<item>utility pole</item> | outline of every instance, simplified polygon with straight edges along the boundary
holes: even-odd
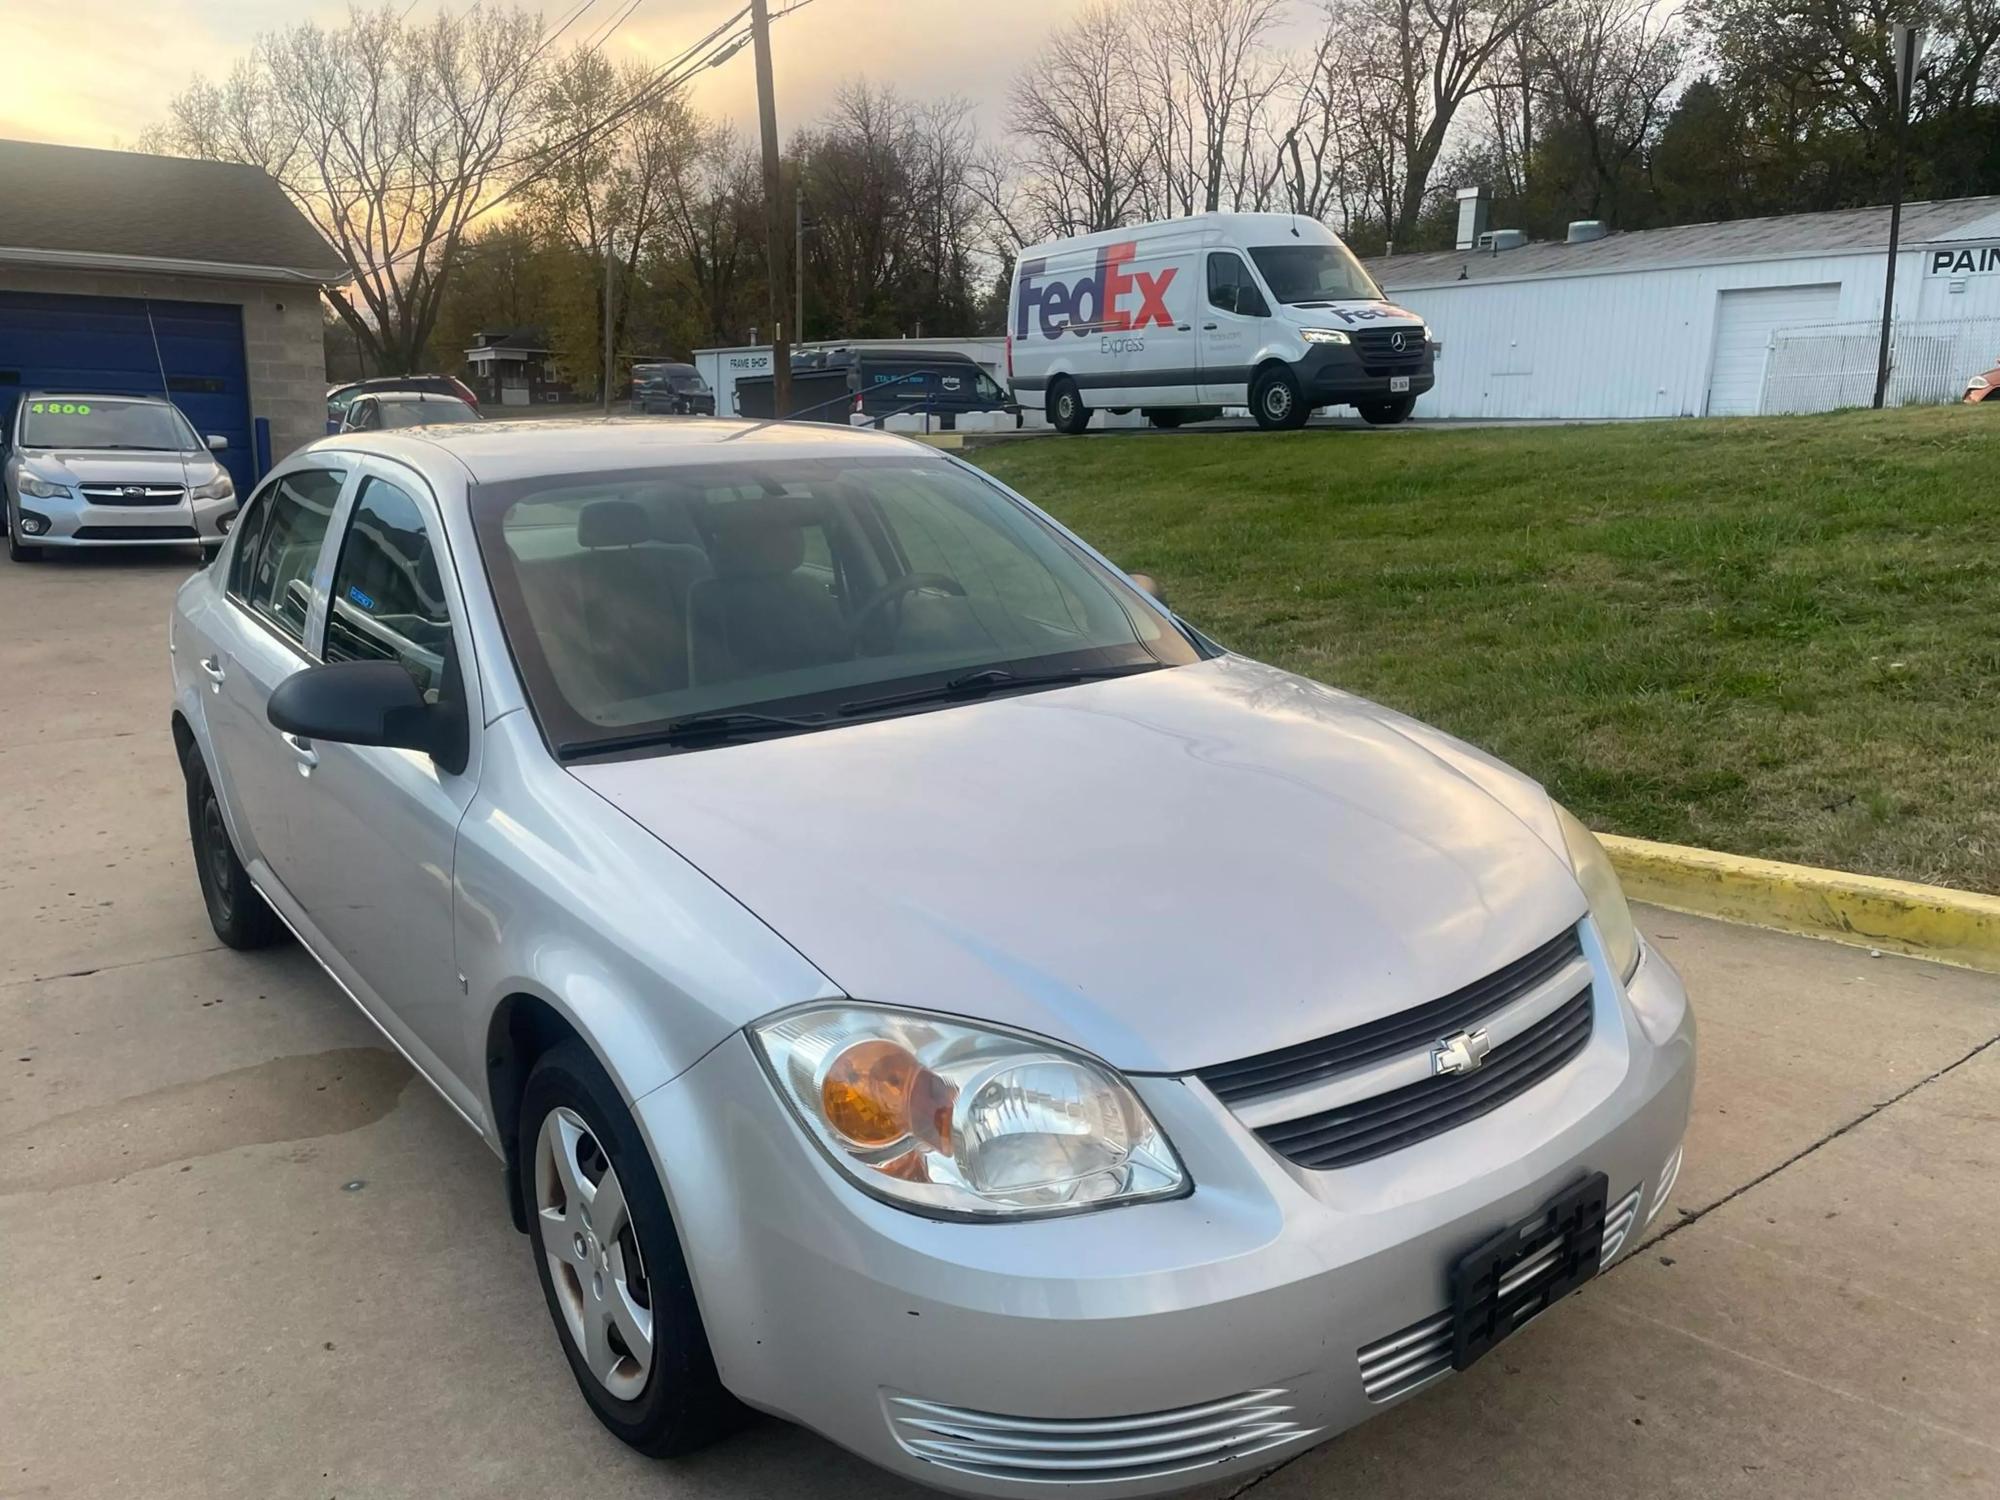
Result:
[[[603,365],[601,393],[605,415],[610,416],[612,407],[613,352],[612,290],[615,253],[611,238],[607,233],[603,314]]]
[[[1896,272],[1900,235],[1900,221],[1905,181],[1906,136],[1916,69],[1924,47],[1924,35],[1917,27],[1898,21],[1892,27],[1892,57],[1896,85],[1892,206],[1879,345],[1877,374],[1872,405],[1878,410],[1883,407],[1890,373],[1890,348]]]
[[[763,162],[769,307],[773,326],[772,351],[774,414],[781,419],[791,414],[790,347],[783,321],[786,237],[783,232],[782,193],[767,0],[750,0]]]
[[[793,195],[794,216],[795,220],[793,273],[794,277],[794,313],[793,338],[802,341],[804,332],[803,313],[803,237],[804,230],[802,193],[795,187]]]

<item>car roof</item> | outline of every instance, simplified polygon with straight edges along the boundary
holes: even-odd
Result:
[[[469,404],[455,394],[448,392],[425,390],[383,390],[360,392],[356,399],[368,398],[380,402],[403,403],[453,403],[461,405]]]
[[[169,406],[174,404],[167,398],[162,396],[114,391],[65,390],[30,390],[20,399],[24,402],[58,400],[115,400]]]
[[[298,452],[354,451],[378,453],[423,468],[446,456],[456,460],[476,483],[501,483],[544,476],[808,458],[928,457],[937,451],[900,436],[831,424],[719,418],[569,417],[456,424],[391,432],[346,433],[317,440]]]

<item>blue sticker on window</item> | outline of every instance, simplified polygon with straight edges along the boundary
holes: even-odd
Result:
[[[346,592],[351,601],[364,609],[372,611],[375,607],[375,600],[356,586],[350,586]]]

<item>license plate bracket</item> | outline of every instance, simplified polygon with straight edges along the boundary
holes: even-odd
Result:
[[[1410,376],[1390,376],[1389,381],[1389,387],[1392,394],[1409,392],[1410,387]]]
[[[1453,1269],[1453,1367],[1461,1372],[1549,1306],[1582,1285],[1596,1273],[1601,1258],[1609,1181],[1604,1173],[1594,1173],[1562,1191],[1539,1211],[1500,1231],[1461,1258]]]

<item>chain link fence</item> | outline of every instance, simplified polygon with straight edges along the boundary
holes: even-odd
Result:
[[[1810,413],[1872,404],[1880,336],[1880,324],[1855,322],[1781,329],[1773,334],[1767,355],[1759,410],[1766,414]],[[2000,363],[2000,319],[1902,322],[1892,326],[1890,379],[1884,396],[1886,406],[1945,404],[1961,400],[1969,378]]]

